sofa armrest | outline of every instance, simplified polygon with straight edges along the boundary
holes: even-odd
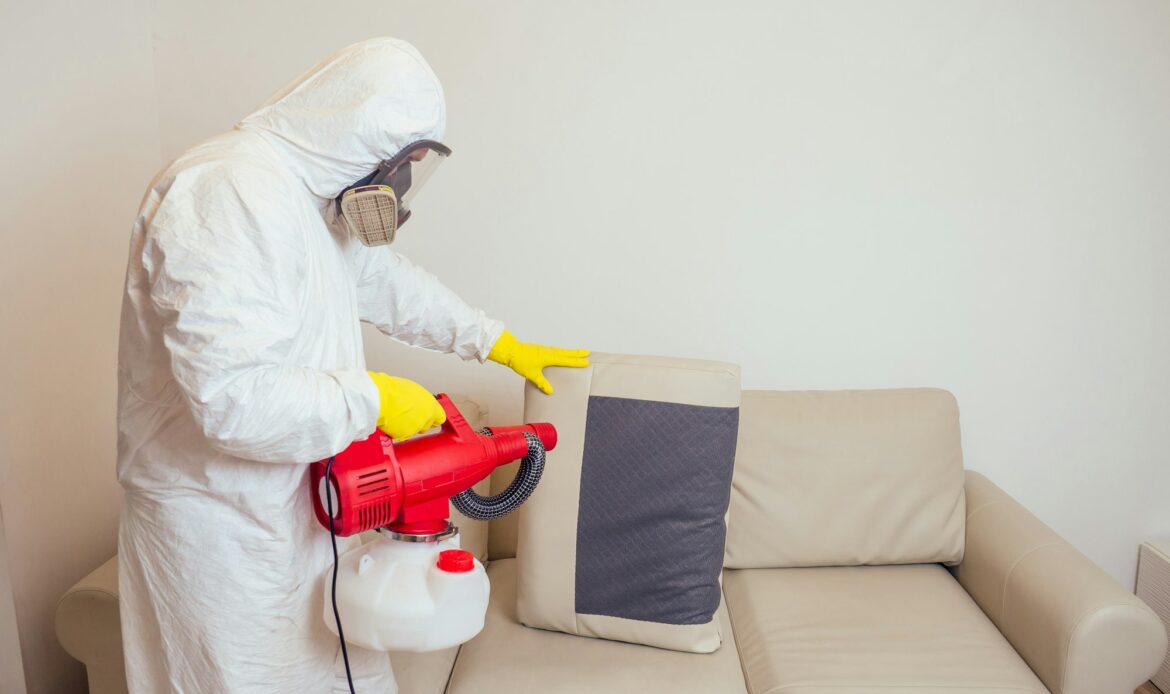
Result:
[[[120,624],[117,561],[116,555],[82,579],[64,594],[56,608],[55,627],[58,640],[67,653],[86,665],[90,694],[127,694]]]
[[[966,483],[967,516],[965,556],[954,575],[1053,694],[1130,694],[1158,668],[1167,650],[1167,634],[1156,613],[981,474],[968,471]]]

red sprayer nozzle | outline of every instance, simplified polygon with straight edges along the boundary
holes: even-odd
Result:
[[[551,451],[557,446],[557,433],[555,427],[549,423],[540,422],[522,425],[502,427],[490,427],[493,435],[498,436],[510,433],[516,433],[521,434],[525,432],[535,434],[541,441],[546,451]]]

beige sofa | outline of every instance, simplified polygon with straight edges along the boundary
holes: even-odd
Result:
[[[977,693],[1129,694],[1158,668],[1167,649],[1166,632],[1155,613],[983,476],[969,471],[958,484],[956,565],[926,564],[875,565],[888,547],[865,546],[867,533],[849,531],[850,523],[882,525],[881,510],[848,482],[850,441],[881,428],[891,413],[912,416],[925,397],[939,401],[941,391],[907,390],[798,394],[745,392],[740,409],[740,434],[728,528],[727,566],[754,566],[792,545],[840,546],[865,565],[769,567],[725,569],[720,617],[724,646],[712,655],[697,655],[530,629],[516,619],[516,517],[486,525],[464,522],[465,544],[488,559],[492,590],[485,631],[459,649],[422,655],[391,654],[402,694],[482,694],[530,692],[837,694],[912,692],[916,694]],[[124,693],[115,557],[79,582],[60,600],[56,632],[65,649],[88,667],[91,694]],[[792,489],[768,489],[779,464],[793,456],[802,456],[819,492],[835,495],[830,503],[801,504]],[[925,451],[958,449],[956,408],[953,440],[909,447],[899,465],[939,467],[938,460],[916,460]],[[937,529],[899,526],[894,537],[927,536]],[[908,489],[907,502],[927,508],[936,500],[916,498]],[[961,477],[961,458],[943,464]],[[463,403],[470,420],[483,414],[470,403]],[[507,482],[507,469],[492,479],[492,488]],[[800,532],[775,526],[779,523],[800,523]],[[901,426],[886,443],[897,447]],[[880,407],[857,407],[857,402],[880,402]],[[805,418],[805,408],[816,408],[816,418]]]

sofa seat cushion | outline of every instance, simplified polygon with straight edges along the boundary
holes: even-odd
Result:
[[[443,650],[424,653],[402,652],[390,652],[390,658],[398,688],[400,694],[444,694],[459,650],[457,646]]]
[[[856,694],[876,691],[921,694],[1046,694],[1047,690],[979,608],[944,567],[929,565],[727,570],[724,580],[725,597],[751,694]]]
[[[518,692],[546,692],[560,694],[667,694],[710,694],[714,692],[733,694],[746,692],[743,676],[725,605],[716,613],[723,625],[723,644],[719,650],[710,654],[685,653],[626,643],[577,636],[526,627],[519,623],[516,612],[516,589],[517,567],[515,558],[492,561],[487,570],[491,581],[491,595],[484,630],[475,638],[461,647],[448,690],[449,694],[514,694]]]

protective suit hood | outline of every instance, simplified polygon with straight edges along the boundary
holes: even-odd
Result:
[[[277,92],[262,106],[237,124],[237,129],[258,132],[288,160],[291,172],[316,196],[329,201],[338,196],[344,188],[373,171],[380,161],[391,157],[408,144],[423,139],[442,140],[447,119],[443,90],[435,74],[412,44],[396,39],[374,38],[337,51]]]

